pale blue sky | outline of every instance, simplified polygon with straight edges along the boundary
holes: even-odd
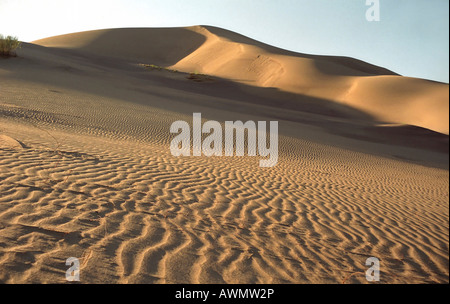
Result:
[[[105,1],[85,0],[74,1],[56,0],[0,0],[0,33],[14,35],[27,42],[49,36],[93,29],[125,27],[167,27],[200,25],[212,25],[235,31],[260,41],[283,48],[304,53],[349,56],[388,68],[402,75],[449,82],[449,0],[380,0],[380,22],[368,22],[365,17],[368,7],[365,0],[146,0],[109,0]]]

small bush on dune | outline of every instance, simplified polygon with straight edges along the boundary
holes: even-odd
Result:
[[[0,56],[7,57],[11,57],[9,56],[15,57],[16,55],[15,50],[20,47],[21,43],[18,39],[17,37],[10,36],[6,36],[6,37],[0,34]]]
[[[210,76],[205,74],[201,74],[197,72],[192,72],[194,73],[189,73],[189,76],[187,76],[187,79],[197,82],[212,81],[213,81],[213,78]]]

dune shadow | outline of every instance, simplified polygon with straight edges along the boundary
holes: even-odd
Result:
[[[364,77],[378,75],[384,75],[399,76],[399,75],[385,68],[374,65],[354,58],[349,57],[335,56],[322,56],[316,55],[311,57],[314,59],[314,64],[317,69],[323,73],[328,75],[345,76],[351,76]],[[336,65],[336,69],[332,68]]]
[[[151,63],[162,65],[173,65],[199,48],[206,40],[204,36],[188,29],[184,28],[120,28],[116,29],[111,29],[69,34],[75,42],[78,39],[83,40],[82,45],[71,49],[86,52],[99,56],[113,57],[127,60],[143,62],[152,61]],[[89,39],[84,38],[87,32],[89,35]],[[63,39],[57,37],[52,39],[58,41],[58,39]],[[67,50],[71,48],[69,43]],[[166,52],[161,52],[162,48]],[[61,44],[65,43],[64,39]],[[51,47],[57,49],[59,47]]]

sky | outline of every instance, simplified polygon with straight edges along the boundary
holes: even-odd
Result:
[[[321,55],[333,55],[353,57],[391,70],[405,76],[422,78],[449,83],[449,0],[247,0],[70,0],[0,0],[0,34],[17,36],[21,40],[27,42],[51,36],[95,29],[133,27],[171,27],[201,25],[211,25],[234,31],[262,42],[296,52]],[[379,2],[379,21],[369,22],[366,17],[367,10],[375,8],[374,4],[365,2]]]

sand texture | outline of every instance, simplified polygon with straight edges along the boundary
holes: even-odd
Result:
[[[66,258],[76,257],[81,261],[80,283],[365,283],[366,258],[376,256],[381,262],[381,283],[449,283],[449,173],[448,168],[449,84],[400,76],[391,71],[351,58],[299,54],[269,46],[232,32],[212,27],[196,26],[185,28],[155,29],[112,29],[70,34],[24,43],[16,58],[0,59],[0,283],[66,283]],[[203,120],[279,121],[279,162],[274,168],[259,168],[260,157],[173,157],[169,148],[173,135],[169,131],[172,123],[180,119],[191,123],[193,112],[201,112]]]

